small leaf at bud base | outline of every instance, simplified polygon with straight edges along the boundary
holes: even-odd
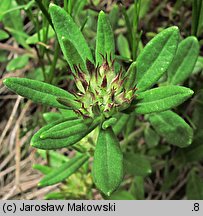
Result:
[[[102,125],[102,129],[104,129],[104,130],[114,125],[117,121],[117,119],[115,118],[112,118],[105,120]]]

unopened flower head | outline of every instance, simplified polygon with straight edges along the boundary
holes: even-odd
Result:
[[[77,88],[78,88],[79,92],[75,94],[77,99],[76,101],[80,103],[82,106],[74,111],[80,114],[84,117],[94,117],[102,114],[107,118],[118,112],[128,108],[134,98],[136,89],[134,86],[130,89],[125,89],[124,84],[126,77],[122,77],[122,67],[116,75],[114,68],[114,60],[112,60],[108,64],[107,58],[103,58],[103,62],[101,66],[96,67],[88,60],[86,64],[88,71],[88,73],[83,73],[79,66],[75,66],[75,70],[76,72],[74,76]]]

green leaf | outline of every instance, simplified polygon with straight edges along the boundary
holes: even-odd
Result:
[[[138,95],[136,99],[137,100],[137,104],[135,106],[135,112],[139,114],[144,114],[163,111],[170,109],[179,105],[192,96],[193,92],[191,89],[185,87],[177,86],[161,86],[163,87],[159,87],[148,90],[139,94]]]
[[[72,118],[74,119],[68,119],[68,120],[58,124],[54,126],[48,130],[42,133],[40,136],[41,139],[48,139],[46,138],[55,139],[59,139],[69,137],[76,134],[80,134],[81,133],[89,128],[93,120],[91,119],[85,119],[87,120],[82,119],[78,119]]]
[[[192,72],[195,66],[195,64],[197,60],[199,52],[199,45],[198,41],[195,37],[191,36],[182,41],[179,45],[175,56],[174,59],[168,69],[168,83],[172,84],[174,85],[183,83],[190,75]]]
[[[103,130],[107,129],[107,128],[112,126],[115,125],[115,124],[117,120],[117,119],[113,117],[114,118],[110,118],[104,121],[102,125],[102,129],[105,129]]]
[[[26,40],[28,36],[25,32],[23,26],[24,26],[22,17],[20,11],[21,10],[12,10],[11,9],[17,8],[19,6],[16,2],[15,0],[12,0],[10,5],[8,9],[9,10],[10,10],[12,11],[8,13],[7,14],[4,10],[3,20],[2,20],[6,30],[10,32],[13,37],[14,37],[17,42],[26,48],[28,48],[28,46],[25,41]],[[7,1],[10,2],[10,0]],[[3,2],[5,2],[4,0]]]
[[[160,145],[159,145],[155,147],[150,149],[148,152],[148,155],[154,157],[160,157],[165,154],[169,152],[171,149],[171,147],[167,145],[166,146]]]
[[[82,11],[82,10],[87,3],[87,0],[77,0],[72,2],[74,2],[74,3],[73,7],[72,12],[73,17],[79,16]]]
[[[74,173],[87,161],[89,157],[86,155],[78,155],[71,159],[66,163],[62,165],[52,172],[47,175],[40,181],[38,185],[43,187],[46,186],[53,185],[65,180],[66,179]]]
[[[61,114],[66,118],[69,118],[67,119],[74,117],[78,118],[78,115],[72,110],[59,109]]]
[[[165,139],[169,144],[172,144],[182,148],[182,147],[186,147],[190,145],[192,141],[193,135],[193,131],[191,127],[178,115],[175,113],[171,111],[166,111],[158,114],[151,114],[149,117],[150,122],[157,133]]]
[[[133,181],[132,184],[131,188],[130,189],[131,193],[134,195],[135,199],[140,200],[144,200],[144,193],[145,195],[144,186],[144,177],[140,176],[136,176]]]
[[[74,47],[83,60],[83,62],[86,62],[86,59],[91,60],[89,61],[94,62],[91,51],[86,42],[84,37],[81,32],[79,28],[75,23],[70,15],[63,9],[51,3],[50,6],[49,10],[54,27],[60,44],[62,50],[64,55],[72,70],[74,70],[70,57],[71,53],[67,57],[67,53],[70,52],[69,49],[71,47],[65,47],[65,45],[62,41],[66,39],[73,45],[72,48]],[[61,39],[64,38],[63,40]]]
[[[35,164],[31,167],[34,169],[39,171],[43,174],[46,175],[50,173],[54,170],[54,168],[47,166],[39,164]]]
[[[0,30],[0,41],[3,40],[7,39],[8,37],[9,39],[9,34],[6,32],[2,30]]]
[[[126,38],[121,34],[120,34],[117,39],[117,45],[119,52],[121,56],[129,59],[131,58],[131,54],[128,42]]]
[[[131,153],[125,153],[124,156],[124,166],[126,173],[137,176],[145,176],[149,175],[152,171],[151,166],[149,161],[144,155]]]
[[[115,116],[118,120],[117,121],[113,127],[113,130],[115,134],[116,135],[120,134],[123,130],[129,119],[129,115],[121,113],[119,113],[119,114]]]
[[[119,144],[119,142],[113,131],[111,127],[110,127],[105,130],[101,129],[100,130],[99,135],[98,137],[94,155],[93,168],[92,172],[94,181],[98,189],[102,191],[105,195],[110,196],[113,191],[117,189],[121,182],[123,177],[123,157]]]
[[[171,171],[166,173],[164,176],[164,180],[161,187],[161,191],[165,192],[169,192],[169,190],[172,186],[177,184],[177,176],[179,176],[180,172],[179,170],[175,168],[176,169],[171,170]]]
[[[58,192],[52,192],[45,195],[44,198],[46,200],[50,200],[48,199],[53,200],[64,200],[65,198],[64,193],[63,195],[60,191]]]
[[[11,7],[12,0],[1,0],[0,3],[0,21],[2,21],[2,19],[6,11],[10,9]]]
[[[164,30],[153,38],[145,47],[137,59],[137,72],[136,76],[137,82],[137,87],[139,92],[144,91],[148,89],[155,84],[164,73],[165,73],[173,59],[178,45],[179,37],[179,31],[177,27],[171,27]]]
[[[45,139],[41,139],[40,137],[43,132],[47,131],[53,127],[67,120],[65,119],[61,120],[59,120],[53,123],[47,125],[43,127],[36,133],[34,135],[31,140],[31,145],[34,147],[41,149],[49,150],[53,149],[57,149],[73,145],[78,142],[89,133],[96,128],[99,123],[100,122],[96,122],[96,123],[91,125],[87,130],[83,130],[83,132],[78,134],[75,134],[71,136],[63,138],[57,139],[51,139],[49,138]]]
[[[7,78],[3,81],[6,86],[12,91],[37,103],[41,103],[47,105],[59,108],[63,108],[67,109],[67,107],[60,104],[56,99],[58,97],[66,97],[70,99],[74,100],[75,97],[71,94],[64,90],[52,85],[42,82],[25,78],[18,78],[10,77],[12,78]]]
[[[61,97],[57,97],[56,100],[61,104],[67,107],[68,107],[73,110],[76,110],[81,108],[81,104],[75,100],[70,99],[66,97],[67,98]]]
[[[63,50],[64,55],[65,55],[70,66],[72,66],[73,69],[74,67],[74,65],[79,65],[83,71],[86,71],[86,64],[84,60],[77,49],[76,48],[74,44],[68,39],[64,37],[61,38],[62,42],[61,42],[66,49]]]
[[[96,65],[101,65],[103,61],[102,55],[105,56],[107,55],[108,62],[110,62],[111,61],[110,56],[111,54],[112,59],[114,58],[115,50],[114,37],[112,29],[109,21],[106,15],[102,10],[99,14],[98,19],[97,29],[96,48],[95,56],[96,60]]]
[[[50,150],[47,152],[46,150],[37,149],[37,154],[39,154],[45,161],[47,158],[47,154],[48,152],[49,159],[49,165],[54,168],[56,168],[60,166],[64,163],[69,161],[69,158],[62,153],[52,150]]]
[[[189,174],[186,188],[186,194],[188,199],[191,200],[203,200],[203,179],[201,178],[197,175],[195,170],[193,169],[192,169]]]
[[[39,42],[40,41],[39,38],[43,38],[44,31],[46,30],[46,27],[43,28],[38,31],[38,32],[27,38],[26,43],[29,44],[35,44]],[[50,25],[48,31],[47,35],[47,39],[49,39],[55,36],[55,33],[51,26]]]
[[[112,7],[112,8],[108,16],[109,18],[109,20],[113,29],[116,29],[118,23],[119,17],[119,6],[116,4],[115,3]]]
[[[198,56],[195,66],[192,73],[193,74],[201,73],[203,70],[203,57],[202,56]]]
[[[192,34],[198,36],[200,36],[202,32],[203,28],[203,4],[202,0],[193,0],[192,9]]]
[[[135,87],[136,75],[136,62],[133,62],[130,66],[125,75],[124,88],[128,90],[133,88]]]
[[[7,71],[11,71],[23,68],[24,67],[28,64],[29,57],[27,55],[24,55],[17,57],[13,59],[7,64],[6,69]]]
[[[201,132],[197,134],[195,134],[194,139],[192,143],[189,147],[184,149],[180,149],[178,153],[177,154],[177,160],[180,161],[184,161],[181,163],[189,163],[201,161],[203,160],[203,147],[202,143],[203,137],[203,133],[201,129]]]
[[[135,199],[132,194],[125,190],[117,190],[119,191],[115,191],[110,197],[107,197],[108,200],[133,200]]]
[[[46,112],[48,113],[43,113],[43,117],[46,122],[47,123],[51,123],[57,120],[62,119],[63,116],[59,113],[53,112]]]
[[[149,148],[153,148],[153,147],[157,146],[160,140],[160,136],[152,129],[153,128],[147,127],[144,132],[145,141],[147,145]]]

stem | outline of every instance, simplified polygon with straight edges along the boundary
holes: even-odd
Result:
[[[137,57],[138,46],[139,44],[140,34],[138,32],[139,19],[140,9],[141,0],[139,0],[134,3],[135,10],[134,13],[133,25],[132,38],[132,55],[133,61],[135,61]]]
[[[68,0],[68,12],[71,16],[72,10],[72,0]]]
[[[41,0],[35,0],[36,3],[44,15],[47,19],[49,23],[52,27],[54,30],[54,27],[49,14],[47,10],[42,3]]]
[[[133,141],[132,140],[143,132],[146,126],[145,124],[140,127],[140,128],[133,132],[126,138],[120,142],[120,145],[122,149],[125,149],[129,142]]]
[[[59,54],[60,48],[58,41],[56,39],[55,44],[55,49],[53,61],[49,74],[49,79],[47,80],[51,83],[54,77],[54,73],[56,66]]]

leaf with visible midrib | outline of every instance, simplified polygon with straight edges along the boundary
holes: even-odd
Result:
[[[64,44],[62,40],[62,38],[68,39],[77,51],[79,54],[85,63],[87,58],[88,59],[92,62],[94,62],[90,48],[88,46],[86,41],[79,28],[73,20],[72,18],[65,10],[58,6],[51,3],[49,9],[50,14],[59,42],[64,55],[72,70],[74,71],[74,70],[70,56],[72,55],[70,54],[67,56],[66,54],[71,51]]]
[[[29,79],[25,78],[18,78],[12,77],[4,79],[3,83],[12,91],[37,103],[40,103],[51,106],[64,109],[68,109],[69,108],[57,102],[56,98],[59,97],[63,97],[71,99],[69,100],[74,100],[75,96],[64,90],[53,85],[39,81]]]
[[[152,39],[145,47],[137,59],[137,73],[136,75],[138,92],[140,92],[144,91],[148,89],[155,84],[164,73],[165,73],[173,59],[178,45],[179,35],[179,31],[177,27],[171,27],[164,30]]]
[[[194,92],[190,89],[185,87],[177,86],[161,86],[163,87],[159,87],[148,90],[139,94],[138,95],[136,99],[137,100],[137,104],[135,106],[135,112],[140,114],[144,114],[164,111],[170,109],[179,105],[189,98],[190,97],[191,97]]]
[[[47,131],[53,127],[61,123],[66,121],[66,119],[61,120],[61,119],[53,123],[47,125],[43,127],[36,133],[34,135],[31,140],[31,145],[34,147],[41,149],[50,150],[57,149],[73,145],[79,141],[89,133],[96,128],[99,123],[99,121],[91,125],[88,129],[84,130],[83,131],[83,132],[68,136],[69,137],[54,139],[49,138],[45,139],[41,139],[40,137],[42,134],[43,133]]]
[[[96,65],[101,65],[103,61],[102,56],[106,56],[107,53],[108,60],[110,63],[110,54],[112,58],[114,58],[115,46],[114,41],[114,37],[112,29],[109,21],[106,15],[102,10],[99,14],[97,28],[96,48],[95,56],[96,60]]]
[[[199,45],[198,41],[195,37],[191,36],[182,41],[179,45],[175,56],[174,59],[169,67],[167,71],[168,73],[168,83],[172,84],[174,85],[179,84],[186,80],[189,77],[193,70],[198,57],[199,51]]]
[[[188,147],[192,142],[193,135],[193,131],[191,127],[178,115],[175,113],[171,111],[167,111],[155,114],[151,114],[149,117],[150,122],[152,126],[158,134],[164,138],[169,144],[172,144],[182,148],[184,147]]]
[[[105,130],[101,129],[100,130],[95,150],[94,157],[93,168],[92,172],[94,181],[99,190],[101,190],[105,195],[110,196],[113,191],[118,187],[122,180],[123,176],[123,157],[119,144],[119,142],[113,131],[111,127],[110,127]]]
[[[40,181],[38,185],[41,186],[47,186],[55,184],[60,182],[64,180],[70,176],[74,173],[87,161],[89,157],[86,155],[78,155],[76,156],[68,161],[69,162],[65,163],[56,169],[49,173]]]

